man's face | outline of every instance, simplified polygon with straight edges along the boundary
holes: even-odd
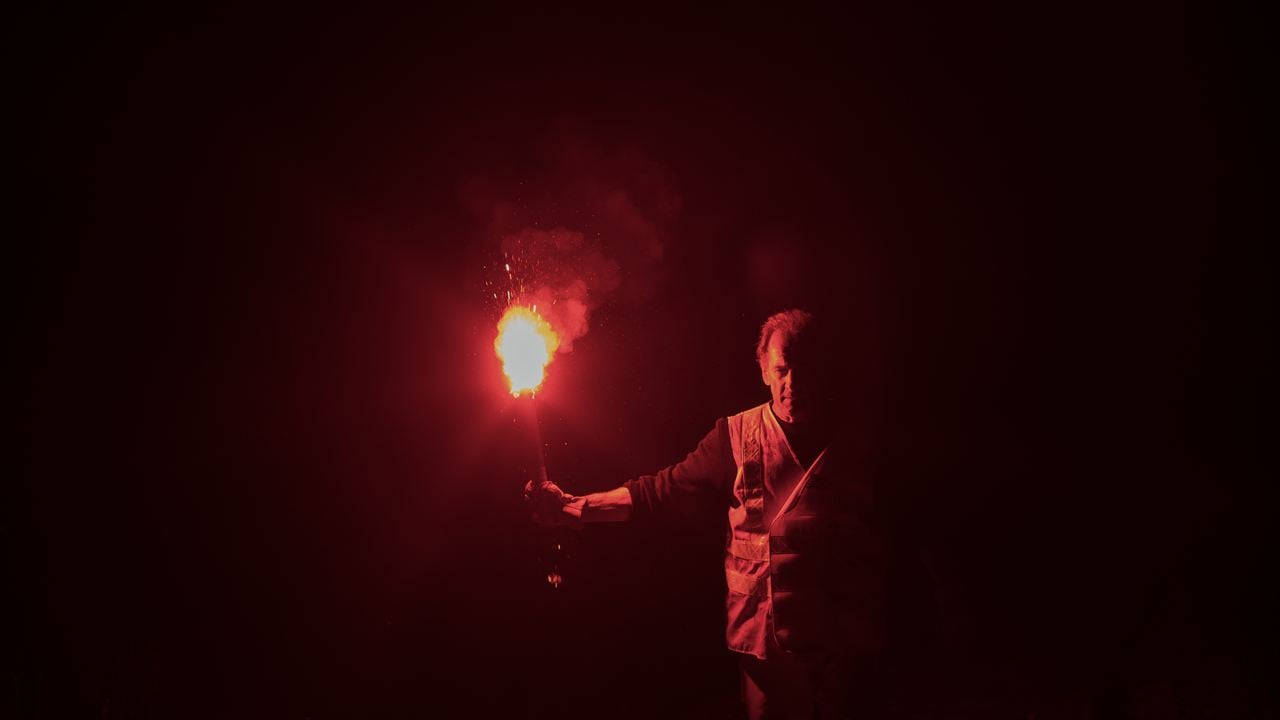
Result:
[[[812,405],[815,397],[808,383],[813,379],[805,376],[803,366],[800,371],[800,381],[797,385],[796,355],[791,340],[781,333],[774,333],[768,341],[762,367],[762,380],[771,389],[773,410],[780,419],[786,422],[802,422],[810,417],[813,409]]]

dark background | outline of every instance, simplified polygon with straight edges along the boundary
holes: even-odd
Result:
[[[906,706],[927,717],[1253,717],[1267,708],[1265,550],[1271,494],[1261,492],[1261,377],[1269,362],[1270,274],[1246,249],[1249,195],[1236,176],[1249,149],[1238,68],[1264,54],[1206,10],[1162,4],[1144,8],[965,9],[813,14],[733,8],[418,12],[412,15],[124,11],[19,16],[12,25],[20,155],[15,274],[21,464],[12,547],[14,665],[5,700],[31,716],[338,716],[733,717],[737,679],[723,642],[717,518],[643,528],[597,527],[558,538],[532,528],[519,501],[525,437],[490,350],[499,307],[488,295],[505,231],[562,226],[585,233],[620,270],[620,286],[592,296],[591,330],[555,361],[539,402],[552,477],[574,493],[605,489],[680,459],[716,420],[767,398],[751,360],[755,331],[768,312],[803,304],[842,318],[851,362],[874,381],[879,432],[934,560],[942,607],[935,645],[900,676]],[[542,578],[557,540],[566,584],[553,591]]]

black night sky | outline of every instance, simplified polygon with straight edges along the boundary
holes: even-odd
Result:
[[[980,9],[964,4],[949,10],[813,13],[733,7],[326,14],[265,10],[43,12],[14,19],[20,232],[14,230],[21,458],[11,556],[12,717],[735,717],[736,666],[723,645],[722,515],[554,534],[533,527],[521,502],[524,436],[492,351],[504,237],[559,228],[582,235],[581,254],[535,258],[539,273],[583,277],[590,328],[556,359],[538,401],[552,478],[574,493],[603,490],[681,459],[719,418],[767,400],[751,355],[760,321],[787,306],[812,307],[844,327],[850,372],[867,378],[878,435],[945,597],[925,641],[902,652],[892,680],[912,717],[1251,717],[1265,714],[1261,616],[1278,601],[1263,581],[1272,493],[1262,491],[1259,378],[1269,369],[1270,273],[1243,248],[1249,195],[1236,180],[1246,141],[1236,66],[1254,54],[1249,42],[1228,42],[1223,16],[1176,5]],[[563,544],[565,585],[553,591],[542,578],[553,544]]]

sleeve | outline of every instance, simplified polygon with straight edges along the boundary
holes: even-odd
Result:
[[[632,501],[632,520],[643,520],[655,515],[692,515],[697,508],[710,501],[728,500],[736,472],[736,466],[731,449],[727,418],[720,418],[714,427],[685,459],[652,475],[645,475],[626,482]]]

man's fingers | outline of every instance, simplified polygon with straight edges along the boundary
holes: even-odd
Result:
[[[547,491],[555,493],[562,492],[560,488],[554,483],[544,479],[542,480],[530,481],[526,483],[525,488],[526,493],[537,491]]]
[[[535,485],[535,481],[528,481],[524,489],[524,500],[532,506],[532,519],[537,525],[545,527],[575,526],[580,524],[580,519],[565,511],[565,506],[575,501],[576,497],[565,492],[552,482],[543,481]]]

